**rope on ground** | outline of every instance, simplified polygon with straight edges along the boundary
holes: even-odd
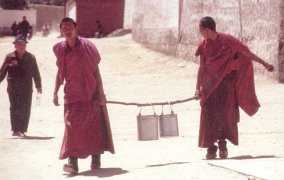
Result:
[[[181,100],[172,101],[166,102],[162,102],[146,103],[139,103],[131,102],[131,103],[116,101],[107,101],[107,103],[115,104],[126,105],[131,105],[140,107],[143,106],[148,106],[163,105],[172,105],[176,104],[183,103],[197,99],[195,98],[197,97],[193,97],[189,98]]]

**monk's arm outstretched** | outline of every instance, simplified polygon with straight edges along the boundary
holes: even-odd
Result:
[[[271,72],[271,71],[275,70],[274,69],[273,65],[267,62],[266,62],[258,56],[250,51],[243,51],[242,54],[248,58],[251,59],[256,62],[263,65],[267,70]]]

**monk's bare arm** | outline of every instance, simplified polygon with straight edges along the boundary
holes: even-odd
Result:
[[[58,71],[56,77],[55,81],[55,85],[53,97],[53,102],[55,106],[59,106],[58,97],[58,92],[60,88],[59,77],[59,73]]]
[[[99,68],[97,63],[94,63],[94,75],[97,81],[98,87],[99,89],[98,90],[100,103],[101,105],[105,105],[107,101],[104,92],[102,80]]]
[[[251,59],[256,62],[263,65],[268,71],[273,71],[274,69],[273,65],[267,62],[266,62],[259,57],[255,54],[250,51],[246,51],[242,52],[243,55],[250,59]]]
[[[200,65],[198,70],[197,79],[196,86],[195,97],[199,99],[201,96],[200,92],[201,88],[201,82],[204,70],[204,56],[202,55],[200,55]]]

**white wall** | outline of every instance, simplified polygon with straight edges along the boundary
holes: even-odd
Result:
[[[124,18],[124,28],[127,29],[132,29],[133,14],[134,14],[136,7],[136,1],[138,0],[125,0]]]
[[[73,6],[73,7],[69,9],[68,16],[69,17],[75,20],[76,22],[76,6]]]
[[[179,0],[145,0],[143,1],[141,0],[136,2],[136,6],[134,16],[133,14],[132,35],[133,39],[144,44],[145,46],[150,48],[171,55],[175,55],[177,46],[178,38],[178,32],[179,26],[178,28],[179,10]]]
[[[22,17],[25,16],[27,17],[27,19],[32,26],[36,26],[36,10],[32,9],[28,10],[0,10],[0,27],[11,27],[11,26],[14,21],[19,22],[21,22],[22,21]]]
[[[70,1],[67,5],[66,9],[67,13],[66,11],[67,17],[69,17],[75,20],[76,22],[76,5],[75,1],[70,2],[72,1]]]
[[[179,7],[179,0],[146,0],[142,1],[137,1],[137,8],[135,14],[135,16],[139,16],[144,17],[140,19],[142,28],[156,29],[165,28],[177,28],[178,26],[178,21],[179,11],[178,13]],[[136,23],[138,22],[133,22]]]

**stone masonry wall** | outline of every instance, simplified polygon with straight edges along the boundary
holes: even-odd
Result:
[[[136,8],[136,1],[138,0],[125,0],[124,15],[124,23],[123,28],[126,29],[132,29],[132,25],[133,15]]]
[[[280,27],[279,38],[279,52],[278,56],[279,62],[278,60],[279,74],[279,81],[283,83],[284,83],[284,1],[282,0],[280,6],[280,25],[281,29]]]
[[[258,65],[255,66],[256,71],[267,74],[267,76],[280,77],[278,72],[284,72],[284,62],[281,61],[284,55],[282,48],[284,41],[283,30],[280,32],[280,19],[283,27],[283,0],[193,0],[173,0],[169,1],[165,0],[141,0],[136,3],[137,8],[134,14],[133,25],[133,38],[137,41],[152,49],[171,55],[194,61],[198,61],[194,56],[195,50],[201,39],[198,29],[198,23],[200,19],[205,16],[211,16],[216,20],[217,26],[217,31],[219,31],[231,34],[243,41],[255,53],[264,59],[272,63],[276,66],[276,73],[267,73],[264,69]],[[278,53],[280,48],[283,52],[281,56]],[[282,39],[279,46],[279,38],[283,38]],[[167,15],[163,15],[166,11]],[[171,27],[168,22],[171,22]],[[282,11],[282,17],[280,13]]]
[[[203,15],[203,5],[202,1],[198,0],[184,0],[180,3],[182,3],[182,8],[180,9],[181,13],[180,19],[181,25],[180,23],[179,42],[177,46],[177,51],[175,55],[182,58],[195,61],[194,55],[194,51],[197,45],[198,45],[201,38],[199,34],[198,28],[198,24],[200,19]]]
[[[241,14],[242,34],[242,38],[245,43],[250,47],[253,52],[268,61],[274,64],[276,68],[275,73],[268,73],[264,68],[257,65],[255,67],[256,70],[261,73],[265,73],[268,76],[274,76],[275,79],[278,78],[279,67],[278,66],[278,54],[280,26],[280,18],[281,20],[280,11],[280,2],[284,0],[241,0]]]
[[[134,40],[140,42],[146,46],[157,51],[172,55],[176,52],[176,47],[178,43],[178,13],[179,7],[178,0],[170,0],[172,1],[164,0],[156,0],[146,1],[148,0],[142,1],[141,0],[136,2],[136,10],[134,14],[133,19],[132,32]]]

